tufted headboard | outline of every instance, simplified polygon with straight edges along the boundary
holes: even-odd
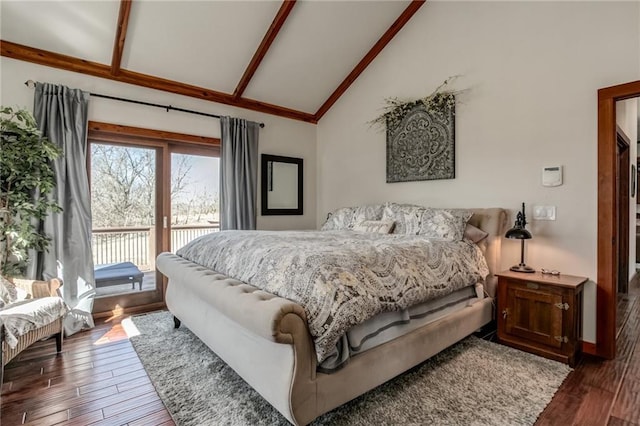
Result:
[[[468,223],[481,229],[489,234],[487,238],[480,242],[479,244],[485,255],[490,272],[486,285],[486,292],[494,298],[497,284],[497,278],[494,274],[500,271],[501,265],[500,255],[501,253],[501,241],[506,230],[507,218],[507,210],[500,208],[481,208],[477,209],[471,209],[474,213]]]

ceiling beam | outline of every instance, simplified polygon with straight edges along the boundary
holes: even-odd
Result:
[[[243,75],[234,91],[233,95],[235,99],[239,99],[242,95],[267,52],[281,29],[294,6],[295,6],[296,0],[285,0],[282,4],[272,23],[255,53]]]
[[[319,121],[324,115],[344,93],[349,87],[394,37],[412,17],[425,2],[425,0],[413,0],[402,13],[362,59],[345,79],[329,97],[315,114],[316,121]]]
[[[132,0],[121,0],[118,19],[113,51],[111,66],[111,75],[117,75],[120,71],[121,61],[124,49],[125,42],[129,19],[132,2]]]
[[[235,99],[233,95],[175,81],[122,69],[116,76],[111,73],[111,66],[18,44],[0,39],[0,52],[2,56],[93,76],[191,97],[287,118],[317,124],[314,114],[304,112],[251,99],[243,98]]]

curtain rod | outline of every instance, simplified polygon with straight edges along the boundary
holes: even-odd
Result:
[[[168,112],[171,110],[183,112],[198,115],[216,118],[220,119],[221,115],[212,114],[176,107],[169,105],[165,105],[130,99],[117,97],[106,95],[94,93],[90,93],[91,96],[108,99],[137,104],[161,108],[166,110]],[[24,84],[28,87],[35,87],[35,82],[32,80],[27,80]],[[264,123],[258,123],[261,128],[264,128]]]

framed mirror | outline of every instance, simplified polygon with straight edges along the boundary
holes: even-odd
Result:
[[[303,215],[303,159],[299,158],[262,154],[261,157],[261,215]]]

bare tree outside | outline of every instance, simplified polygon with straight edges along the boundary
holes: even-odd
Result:
[[[172,225],[202,224],[204,221],[213,222],[218,222],[218,207],[219,203],[218,192],[218,188],[213,188],[193,173],[190,173],[193,168],[194,156],[183,154],[172,154],[172,171],[171,175],[172,187],[171,193],[172,207]]]
[[[139,226],[155,224],[155,151],[150,149],[133,148],[99,144],[93,143],[91,147],[92,216],[93,228]]]
[[[91,147],[92,210],[93,228],[139,226],[155,225],[155,210],[156,162],[155,151],[151,149],[126,147],[93,143]],[[194,161],[194,155],[174,154],[172,158],[171,188],[172,210],[171,223],[184,225],[200,223],[204,220],[217,221],[218,213],[218,193],[217,188],[202,189],[202,177],[194,176],[192,172]]]
[[[91,143],[91,179],[93,232],[92,243],[95,264],[100,265],[123,262],[132,262],[142,270],[153,270],[156,253],[155,234],[156,221],[161,219],[156,217],[156,153],[154,149]],[[171,157],[171,235],[173,251],[200,235],[217,230],[219,217],[218,210],[217,159],[192,155],[173,153]]]

